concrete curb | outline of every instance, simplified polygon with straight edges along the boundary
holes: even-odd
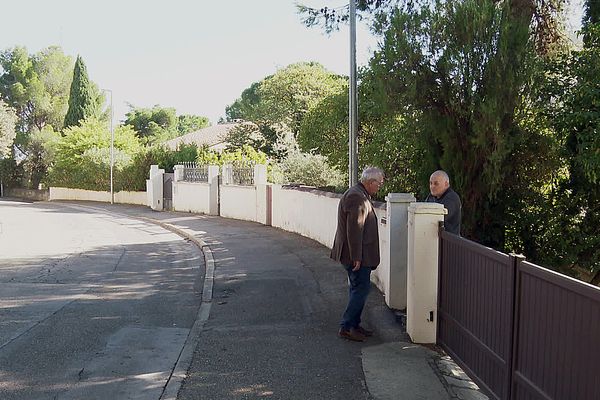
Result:
[[[185,343],[161,396],[159,400],[175,400],[192,362],[193,354],[204,326],[210,315],[210,311],[212,303],[215,265],[213,254],[209,246],[202,240],[187,232],[183,229],[178,228],[173,225],[160,221],[145,217],[133,217],[140,220],[158,225],[194,243],[203,252],[206,270],[202,294],[202,301],[195,321],[189,333]]]

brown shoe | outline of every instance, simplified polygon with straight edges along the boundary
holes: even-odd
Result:
[[[370,337],[373,336],[374,332],[371,330],[366,329],[360,326],[359,326],[355,328],[356,331],[366,337]]]
[[[352,341],[363,342],[365,341],[365,336],[357,331],[356,329],[344,330],[346,329],[341,328],[338,333],[338,336]]]

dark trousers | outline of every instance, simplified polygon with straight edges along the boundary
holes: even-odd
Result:
[[[340,324],[343,330],[347,330],[358,327],[361,321],[361,315],[368,295],[370,290],[370,275],[372,271],[372,268],[363,266],[357,271],[352,271],[353,266],[344,265],[348,275],[349,285],[349,299],[348,304],[344,313]]]

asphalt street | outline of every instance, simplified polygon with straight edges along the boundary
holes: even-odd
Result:
[[[17,286],[0,290],[3,317],[12,313],[9,304],[28,291],[44,301],[26,301],[20,308],[31,307],[30,321],[17,328],[20,319],[13,315],[12,331],[2,323],[0,355],[0,398],[113,399],[316,399],[432,400],[452,398],[434,366],[439,354],[412,343],[377,289],[373,288],[364,313],[364,324],[376,333],[363,344],[337,338],[339,319],[347,300],[347,286],[344,269],[328,258],[328,249],[313,240],[256,223],[187,213],[155,212],[146,207],[89,203],[0,203],[0,246],[14,247],[11,262],[0,261],[0,281]],[[25,209],[40,232],[16,234],[18,221],[6,222],[18,207]],[[43,242],[45,237],[64,242],[61,255],[47,243],[16,250],[19,241]],[[206,267],[198,246],[202,246],[210,258],[211,269]],[[44,306],[54,290],[58,295],[52,307]],[[19,353],[26,353],[29,361],[21,367]]]
[[[159,399],[170,376],[197,316],[204,268],[202,255],[198,248],[180,237],[154,224],[65,204],[12,202],[2,200],[0,206],[0,391],[0,399]]]
[[[347,301],[347,284],[344,269],[328,257],[329,249],[310,239],[257,223],[195,214],[171,212],[154,212],[146,207],[96,205],[99,209],[114,210],[138,218],[147,218],[163,225],[175,227],[188,237],[200,240],[211,254],[215,263],[213,293],[209,317],[204,324],[186,376],[177,396],[179,400],[206,399],[316,399],[434,400],[451,398],[431,364],[436,354],[426,348],[412,344],[393,312],[386,305],[380,292],[373,287],[363,316],[365,325],[375,330],[375,335],[364,343],[350,342],[337,337],[340,316]]]

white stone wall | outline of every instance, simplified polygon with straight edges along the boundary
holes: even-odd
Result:
[[[272,226],[288,231],[297,233],[303,236],[311,238],[328,247],[332,247],[337,224],[337,208],[341,195],[332,194],[306,188],[299,189],[282,187],[281,185],[273,185],[272,194]]]
[[[224,217],[243,220],[253,221],[257,221],[257,190],[255,186],[221,185],[220,190],[220,215]]]
[[[179,211],[206,214],[210,214],[211,208],[211,185],[207,183],[196,183],[179,181],[177,182],[173,181],[173,211]]]
[[[106,202],[110,203],[111,199],[111,195],[110,192],[84,190],[82,189],[77,189],[54,187],[50,187],[50,191],[49,200],[65,200],[88,201]],[[114,193],[114,203],[125,204],[147,205],[147,192],[129,192],[124,191]]]

